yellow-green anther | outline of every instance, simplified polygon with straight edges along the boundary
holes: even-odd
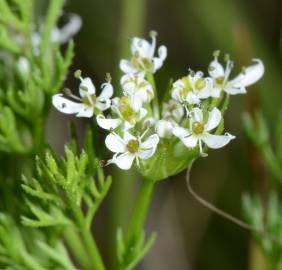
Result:
[[[105,79],[109,84],[111,82],[112,78],[110,74],[111,73],[106,73],[106,78]]]
[[[80,78],[82,73],[81,70],[76,70],[74,74],[74,77],[79,79]]]
[[[220,50],[217,50],[213,52],[213,56],[214,58],[218,58],[220,55]]]
[[[227,61],[225,62],[230,61],[230,55],[229,54],[225,54],[224,59],[224,61]]]
[[[152,29],[149,33],[150,37],[157,37],[157,32],[153,30]]]
[[[63,92],[65,95],[66,96],[71,96],[72,94],[71,90],[69,88],[65,88],[64,87]]]

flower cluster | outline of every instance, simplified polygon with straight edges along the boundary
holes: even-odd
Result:
[[[79,71],[76,75],[80,80],[79,93],[80,97],[75,96],[68,90],[63,94],[53,95],[53,104],[59,111],[69,114],[74,114],[78,117],[91,117],[95,116],[98,126],[110,132],[105,141],[106,147],[115,154],[108,162],[108,164],[114,163],[120,168],[125,170],[130,169],[134,161],[139,168],[141,163],[153,156],[160,144],[173,143],[177,144],[181,142],[183,146],[188,147],[187,151],[195,148],[199,150],[200,155],[204,156],[207,148],[215,149],[223,147],[236,137],[228,133],[222,134],[223,128],[223,113],[230,95],[246,93],[246,87],[258,81],[264,73],[264,67],[262,61],[254,58],[254,64],[243,69],[241,73],[234,78],[230,79],[233,62],[227,56],[225,69],[218,59],[220,54],[215,52],[213,61],[209,65],[207,77],[203,72],[189,70],[188,74],[172,83],[167,98],[159,99],[153,75],[162,67],[167,55],[167,50],[165,46],[156,47],[156,32],[151,32],[151,42],[138,38],[132,38],[131,43],[131,60],[120,60],[120,68],[124,74],[120,80],[122,95],[118,97],[113,97],[114,92],[109,75],[102,86],[100,95],[96,95],[96,89],[90,78],[82,78]],[[107,109],[111,111],[106,113]]]

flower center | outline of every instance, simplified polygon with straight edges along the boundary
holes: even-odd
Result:
[[[96,98],[96,95],[94,94],[90,95],[85,95],[82,99],[83,104],[84,104],[90,107],[94,106]]]
[[[147,58],[142,58],[141,60],[142,64],[146,70],[151,70],[152,66],[151,61]]]
[[[198,122],[194,122],[192,125],[192,132],[197,135],[202,134],[204,130],[204,125],[202,123]]]
[[[135,68],[139,70],[146,70],[150,71],[152,68],[152,64],[151,60],[145,57],[140,57],[139,53],[138,52],[134,52],[136,53],[134,54],[132,59],[132,63]]]
[[[224,82],[225,77],[224,76],[220,76],[220,77],[215,78],[216,83],[220,86],[222,86]]]
[[[129,123],[134,125],[136,122],[136,114],[135,112],[130,106],[128,97],[124,96],[120,98],[119,106],[119,110],[125,120],[129,122]]]
[[[200,78],[196,81],[195,86],[197,90],[199,90],[203,89],[206,85],[206,83],[204,79],[202,78]]]
[[[185,97],[189,92],[193,90],[192,86],[191,85],[190,81],[188,77],[184,77],[180,80],[182,80],[183,86],[181,93],[181,95]]]
[[[138,152],[139,147],[139,143],[138,140],[131,139],[133,140],[129,140],[127,144],[127,149],[130,153],[134,153]]]

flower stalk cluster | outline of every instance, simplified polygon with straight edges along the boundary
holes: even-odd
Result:
[[[196,148],[201,156],[207,156],[205,148],[217,149],[223,147],[236,137],[228,133],[218,134],[218,129],[223,121],[223,111],[220,107],[223,101],[231,95],[246,93],[246,87],[258,81],[264,73],[263,63],[258,59],[254,59],[254,64],[246,68],[234,78],[230,79],[233,63],[228,57],[225,58],[226,68],[219,61],[219,52],[214,52],[214,58],[208,68],[208,77],[201,71],[194,72],[190,69],[187,75],[173,82],[169,93],[170,98],[166,100],[159,100],[154,78],[154,74],[162,67],[167,55],[167,48],[163,45],[157,48],[155,32],[150,32],[151,42],[136,37],[131,40],[131,59],[127,60],[123,59],[120,62],[120,68],[123,74],[120,80],[120,86],[113,87],[108,75],[106,81],[102,86],[101,94],[97,97],[95,87],[90,78],[83,78],[79,75],[81,82],[79,88],[79,98],[71,94],[56,94],[53,98],[53,104],[59,111],[69,114],[74,114],[78,117],[95,117],[97,122],[98,126],[109,131],[109,135],[105,138],[105,145],[114,155],[106,164],[115,164],[123,170],[129,170],[134,163],[142,174],[142,164],[146,164],[151,157],[158,154],[159,145],[168,144],[168,139],[174,141],[174,147],[180,141],[187,148],[187,152]],[[117,97],[113,96],[115,87],[122,87],[122,96]]]

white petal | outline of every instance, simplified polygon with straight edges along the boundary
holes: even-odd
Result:
[[[17,62],[17,67],[20,72],[23,76],[28,76],[30,71],[30,65],[29,60],[25,57],[21,56],[21,58],[20,56]]]
[[[200,99],[193,93],[191,92],[190,91],[186,97],[186,101],[190,104],[198,104],[200,103]]]
[[[163,45],[159,47],[158,51],[159,59],[163,61],[166,59],[167,55],[167,50],[166,46]]]
[[[106,137],[105,142],[106,145],[109,150],[116,153],[121,153],[126,152],[126,143],[116,134],[111,133]]]
[[[172,130],[173,132],[173,126],[171,122],[164,120],[159,120],[156,125],[155,129],[160,138],[169,138],[173,135]]]
[[[103,85],[102,83],[101,89],[102,87],[102,91],[100,95],[99,96],[100,99],[108,99],[112,97],[114,90],[113,92],[113,87],[111,83],[104,83]]]
[[[147,114],[147,110],[143,108],[141,108],[139,112],[139,119],[137,120],[142,120]]]
[[[205,99],[211,96],[212,95],[213,83],[212,79],[210,78],[205,78],[205,87],[203,89],[199,90],[198,89],[197,96],[201,99]]]
[[[226,87],[224,89],[225,92],[231,95],[244,94],[247,92],[244,86],[241,85],[241,87],[230,87],[229,84],[229,82]]]
[[[209,134],[207,133],[201,137],[203,141],[207,144],[207,146],[213,149],[221,148],[222,147],[229,143],[231,140],[235,138],[236,137],[232,135],[228,133],[227,133],[223,135],[215,135]]]
[[[214,78],[221,77],[225,75],[224,69],[222,65],[216,60],[218,59],[215,59],[210,63],[209,68],[209,75]]]
[[[120,61],[120,65],[119,65],[121,70],[125,73],[128,74],[132,74],[137,72],[137,71],[133,66],[128,60],[124,60],[124,59]]]
[[[201,109],[197,108],[193,108],[192,112],[192,116],[193,122],[198,122],[202,123],[203,121],[203,114]]]
[[[132,154],[128,152],[115,156],[112,160],[112,163],[115,163],[120,169],[124,170],[128,170],[130,169],[135,158],[135,155]]]
[[[192,133],[189,130],[182,127],[176,126],[178,127],[174,127],[173,129],[173,133],[175,136],[180,138],[183,137],[190,135]]]
[[[180,138],[182,142],[183,142],[185,146],[189,148],[193,148],[197,145],[198,139],[198,137],[193,135],[190,135]]]
[[[69,19],[69,22],[60,29],[58,29],[59,34],[53,31],[52,34],[52,41],[54,42],[58,42],[61,44],[68,42],[80,29],[82,24],[82,20],[81,19],[78,15],[72,13]]]
[[[136,94],[129,97],[130,102],[130,106],[132,107],[135,112],[138,112],[141,108],[143,104],[143,100],[141,99],[139,95]]]
[[[92,81],[89,77],[82,79],[81,84],[80,82],[79,92],[81,97],[83,97],[87,95],[88,94],[90,95],[95,94],[96,90],[94,85]],[[87,89],[87,92],[84,90]]]
[[[159,141],[160,140],[158,135],[156,134],[154,134],[150,136],[142,143],[141,142],[140,148],[145,149],[155,148],[158,145]]]
[[[95,106],[100,110],[103,111],[107,110],[111,105],[111,103],[110,99],[106,99],[100,100],[100,96],[99,98],[97,98]]]
[[[127,121],[125,121],[124,124],[124,129],[123,127],[124,132],[125,132],[133,128],[135,126],[133,125]]]
[[[161,58],[155,57],[152,59],[153,63],[153,73],[154,73],[158,70],[163,66],[163,60],[159,59]]]
[[[152,47],[150,43],[146,40],[135,37],[135,38],[132,39],[131,50],[131,51],[133,55],[136,51],[138,52],[140,57],[149,58],[150,60],[151,56],[151,51]]]
[[[148,149],[141,149],[139,153],[138,152],[138,157],[139,157],[144,160],[148,159],[153,156],[156,150],[156,147]]]
[[[57,94],[52,97],[52,103],[55,108],[61,112],[67,114],[75,114],[79,112],[84,108],[85,108],[85,105],[81,103],[77,103],[69,100],[67,98],[63,97],[63,94]]]
[[[102,115],[97,115],[96,120],[97,120],[97,124],[102,128],[108,130],[117,128],[121,123],[122,121],[119,119],[109,119],[104,117],[106,116]]]
[[[218,87],[213,87],[211,90],[211,97],[217,98],[221,97],[220,96],[221,89],[217,88]]]
[[[261,60],[259,59],[253,59],[254,63],[255,62],[257,63],[253,65],[246,68],[244,72],[241,73],[235,78],[231,81],[229,81],[229,84],[232,85],[238,86],[238,84],[239,84],[245,87],[255,83],[256,82],[263,76],[264,72],[264,66]]]
[[[87,106],[83,105],[85,106],[78,112],[79,113],[75,115],[78,117],[85,117],[89,118],[93,116],[94,112],[94,108],[92,107]]]
[[[217,108],[213,108],[213,110],[209,113],[209,117],[206,125],[205,126],[205,131],[209,131],[215,128],[219,125],[220,122],[222,117],[221,113]]]
[[[128,132],[125,132],[124,135],[124,140],[126,143],[131,140],[137,140],[137,138]]]
[[[171,95],[172,98],[177,101],[182,102],[183,102],[183,100],[180,94],[181,90],[180,88],[173,88]]]

